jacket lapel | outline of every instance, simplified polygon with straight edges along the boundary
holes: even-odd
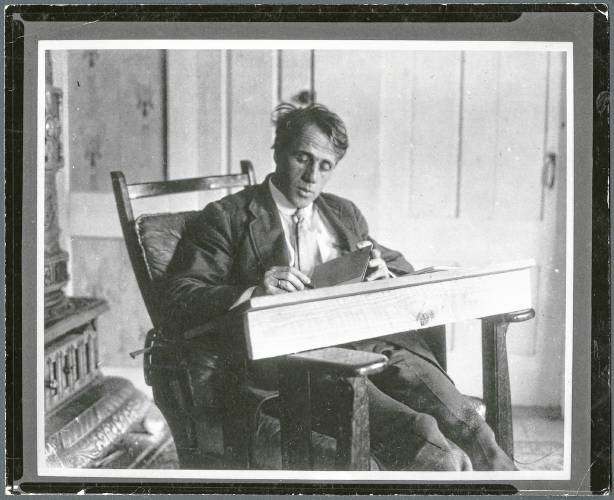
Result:
[[[254,252],[259,260],[262,267],[267,269],[273,266],[285,266],[289,265],[290,257],[286,244],[279,214],[269,191],[267,178],[263,183],[259,185],[249,206],[249,210],[254,218],[249,225],[249,233]]]
[[[350,214],[345,214],[342,206],[329,199],[320,196],[315,200],[315,204],[322,215],[335,231],[342,250],[345,252],[356,250],[359,238],[352,226],[348,228],[351,218]]]

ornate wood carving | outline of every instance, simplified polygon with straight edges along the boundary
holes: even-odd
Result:
[[[61,141],[61,117],[62,91],[52,85],[51,63],[49,51],[46,55],[45,121],[45,208],[44,231],[44,276],[45,298],[45,321],[46,325],[49,319],[63,314],[68,305],[67,300],[62,290],[69,278],[67,268],[68,254],[60,248],[59,239],[60,230],[58,222],[57,209],[58,204],[55,174],[63,167],[64,162]]]

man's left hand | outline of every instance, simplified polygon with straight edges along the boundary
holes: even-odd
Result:
[[[366,279],[367,281],[371,281],[381,279],[385,279],[390,277],[390,273],[387,267],[386,262],[382,259],[380,250],[373,248],[371,251],[370,260],[368,264]],[[357,244],[358,248],[362,248],[372,243],[368,241],[362,241]]]

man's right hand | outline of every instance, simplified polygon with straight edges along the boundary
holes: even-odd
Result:
[[[252,296],[273,295],[304,290],[306,285],[309,285],[311,282],[310,278],[294,267],[284,266],[275,266],[266,271],[261,281],[253,292]]]

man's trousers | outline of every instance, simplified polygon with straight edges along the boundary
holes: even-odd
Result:
[[[383,340],[376,339],[354,344],[357,349],[386,355],[389,359],[389,364],[383,372],[369,378],[368,385],[372,453],[383,468],[394,470],[515,470],[513,462],[496,443],[493,432],[466,397],[459,392],[450,379],[436,362],[406,349]]]

